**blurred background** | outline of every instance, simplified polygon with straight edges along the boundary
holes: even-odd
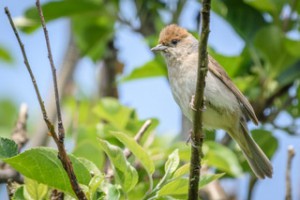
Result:
[[[76,102],[89,102],[94,105],[103,98],[112,97],[122,104],[135,110],[140,119],[156,118],[159,122],[155,130],[156,136],[184,142],[188,137],[190,125],[182,115],[172,96],[168,83],[166,67],[162,57],[151,52],[150,48],[156,45],[160,31],[166,24],[177,23],[196,35],[199,31],[199,14],[201,3],[195,0],[161,0],[157,1],[135,0],[71,0],[53,1],[42,1],[49,33],[51,45],[59,83],[59,88],[64,110],[64,119],[68,122],[72,121],[68,115],[68,109]],[[286,192],[285,175],[288,155],[287,150],[289,145],[293,145],[296,153],[292,163],[291,173],[292,199],[300,199],[300,141],[299,137],[300,131],[300,23],[300,2],[296,0],[212,0],[212,9],[209,40],[209,52],[222,65],[239,88],[249,99],[261,123],[258,127],[249,123],[253,136],[271,159],[274,167],[274,175],[272,179],[258,180],[249,171],[238,149],[226,134],[221,131],[207,135],[208,140],[213,140],[230,148],[237,156],[243,173],[238,176],[233,173],[221,179],[220,183],[229,199],[284,199]],[[19,108],[22,102],[27,103],[29,110],[28,128],[29,140],[26,148],[35,146],[48,145],[47,129],[44,124],[32,83],[25,68],[19,47],[4,13],[4,7],[8,6],[19,29],[34,73],[51,119],[56,119],[52,87],[52,80],[44,37],[35,7],[35,1],[2,0],[1,5],[0,22],[0,136],[10,137],[16,122]],[[5,186],[2,184],[0,197],[6,197]],[[70,152],[74,145],[70,139]]]

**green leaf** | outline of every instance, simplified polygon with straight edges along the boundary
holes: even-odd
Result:
[[[136,68],[128,75],[122,78],[121,81],[124,82],[141,79],[148,78],[159,77],[163,77],[167,76],[167,73],[165,65],[162,59],[158,57],[154,57],[156,58],[148,62],[142,66],[138,68]]]
[[[178,149],[175,149],[168,157],[168,159],[165,165],[165,173],[167,174],[171,174],[176,170],[178,166],[180,161],[178,151]]]
[[[275,2],[272,0],[244,0],[244,2],[259,10],[273,13],[274,12],[277,10]]]
[[[97,3],[94,1],[92,1],[72,0],[72,4],[71,2],[67,0],[63,0],[65,1],[53,1],[42,4],[42,8],[45,18],[46,21],[50,21],[56,19],[69,16],[70,17],[97,14],[102,8],[101,4]],[[30,23],[18,24],[23,30],[24,31],[29,33],[37,29],[40,25],[40,21],[38,13],[36,7],[34,6],[25,11],[25,19],[26,21],[30,21]]]
[[[255,34],[258,30],[266,25],[266,23],[264,19],[263,14],[251,6],[247,4],[240,0],[218,0],[216,1],[212,1],[212,10],[219,15],[230,24],[239,35],[247,42],[251,42]],[[247,19],[247,23],[245,23],[245,19]]]
[[[175,179],[175,180],[168,183],[161,188],[158,192],[158,196],[176,195],[180,195],[187,194],[188,191],[189,181],[187,178],[178,178],[180,179]],[[224,173],[220,173],[222,174],[206,174],[202,176],[201,176],[199,184],[199,189],[205,186],[211,182],[218,179],[224,175]]]
[[[98,176],[102,174],[98,167],[91,161],[87,159],[80,157],[76,159],[78,159],[85,167],[87,170],[88,168],[89,173],[93,176]]]
[[[273,73],[273,76],[278,74],[281,70],[287,66],[291,65],[295,60],[295,58],[288,53],[288,52],[283,49],[285,49],[284,42],[284,36],[282,31],[276,26],[267,26],[263,28],[256,34],[254,41],[254,44],[256,48],[265,60],[271,66],[272,70],[272,74],[270,74],[271,77]]]
[[[110,184],[109,183],[108,190],[107,199],[112,200],[119,200],[121,195],[120,194],[119,188],[117,186]]]
[[[211,182],[220,178],[226,174],[224,173],[220,173],[218,174],[206,174],[202,176],[201,177],[199,184],[199,188],[202,188]]]
[[[155,168],[154,164],[149,155],[134,139],[128,136],[123,133],[119,132],[111,132],[111,136],[112,135],[126,146],[133,154],[135,156],[139,159],[141,163],[145,168],[146,170],[150,175],[154,173],[155,169]]]
[[[133,112],[133,109],[124,106],[119,103],[119,101],[113,98],[103,98],[97,105],[93,110],[93,111],[96,115],[98,117],[110,123],[116,127],[122,130],[124,130],[129,120],[129,119]]]
[[[205,154],[205,159],[207,163],[209,166],[213,166],[232,175],[236,177],[240,176],[242,173],[242,169],[238,161],[236,154],[228,148],[218,143],[209,141],[210,142],[205,142],[208,148],[207,152]]]
[[[97,190],[98,188],[105,179],[102,174],[100,175],[101,174],[94,176],[91,180],[89,184],[89,189],[87,194],[90,198],[88,199],[93,200],[98,198],[96,198],[97,196]]]
[[[119,147],[113,145],[101,139],[98,139],[100,145],[103,150],[106,153],[110,160],[113,165],[114,171],[118,182],[122,185],[123,189],[127,192],[133,189],[134,188],[138,181],[138,176],[137,172],[133,166],[127,161],[122,151]]]
[[[34,200],[45,199],[48,191],[48,189],[47,185],[42,184],[37,182],[37,181],[27,178],[25,178],[25,186],[24,195],[26,199],[30,200]]]
[[[78,157],[82,157],[87,159],[91,161],[100,169],[104,166],[105,160],[105,156],[103,151],[99,146],[97,139],[96,141],[97,135],[97,131],[95,127],[88,128],[86,127],[82,127],[82,126],[78,128],[78,136],[76,142],[77,142],[73,151],[73,154]]]
[[[8,63],[12,63],[13,61],[13,59],[10,53],[4,48],[0,46],[0,60],[4,61]]]
[[[184,175],[188,174],[190,170],[190,163],[186,163],[186,164],[177,169],[173,175],[172,179],[173,177],[174,179]]]
[[[16,143],[14,141],[7,138],[4,138],[0,137],[0,159],[4,160],[4,159],[12,157],[18,154],[18,147]]]
[[[24,188],[25,186],[23,185],[19,187],[18,187],[14,193],[12,199],[13,200],[27,200],[24,195]]]
[[[25,176],[29,178],[34,180],[65,192],[70,195],[75,196],[73,191],[68,177],[60,161],[57,156],[58,152],[51,148],[41,147],[30,149],[22,153],[12,157],[3,159],[3,161],[11,165],[15,169]],[[88,185],[91,178],[89,171],[85,167],[75,156],[69,155],[79,184]]]
[[[299,58],[300,56],[300,50],[299,52],[300,46],[300,41],[298,40],[293,40],[288,38],[284,38],[283,43],[284,46],[288,53],[291,55]]]
[[[168,183],[161,188],[158,192],[158,196],[176,195],[188,194],[186,193],[188,192],[189,180],[186,178],[181,178],[177,179]]]
[[[299,78],[300,76],[300,60],[297,61],[297,62],[292,65],[288,68],[287,68],[281,72],[277,78],[277,80],[281,87],[282,87],[288,84],[293,82]]]

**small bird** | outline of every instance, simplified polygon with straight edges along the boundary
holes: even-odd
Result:
[[[208,70],[206,78],[206,83],[204,91],[204,97],[205,109],[203,113],[203,125],[205,129],[223,129],[236,141],[246,158],[255,175],[259,178],[263,179],[267,177],[271,178],[273,173],[273,168],[268,158],[252,138],[249,134],[246,118],[250,118],[258,126],[258,120],[252,107],[247,99],[233,83],[225,71],[212,57],[208,55]],[[154,52],[161,52],[166,61],[168,72],[168,76],[173,96],[185,116],[191,121],[193,121],[194,100],[194,96],[196,89],[198,61],[198,40],[185,29],[175,24],[167,25],[160,33],[158,45],[151,49]]]

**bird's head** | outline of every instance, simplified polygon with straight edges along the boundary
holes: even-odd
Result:
[[[167,59],[170,58],[175,58],[177,59],[190,53],[198,49],[197,48],[198,43],[196,39],[185,29],[175,24],[172,24],[167,26],[160,32],[159,39],[159,44],[151,49],[154,52],[162,52],[162,53]]]

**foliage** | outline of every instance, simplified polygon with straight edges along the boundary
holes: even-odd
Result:
[[[123,105],[115,98],[104,98],[96,102],[86,99],[77,104],[73,98],[63,100],[67,116],[71,116],[78,111],[78,118],[68,130],[70,136],[67,141],[75,144],[70,155],[78,180],[89,199],[186,199],[188,183],[190,148],[176,138],[155,135],[155,129],[159,123],[157,119],[152,119],[152,124],[138,143],[134,137],[146,120],[140,120],[134,109]],[[244,49],[237,55],[224,55],[211,48],[210,53],[224,68],[243,93],[249,98],[262,125],[252,131],[252,135],[270,159],[278,148],[277,138],[273,136],[270,130],[277,128],[295,136],[298,126],[277,127],[275,120],[279,113],[284,111],[295,121],[300,117],[300,52],[299,38],[292,36],[299,33],[299,24],[300,4],[293,5],[292,1],[274,0],[216,0],[211,2],[213,11],[228,23],[244,43]],[[165,25],[164,15],[172,16],[168,22],[177,22],[186,1],[132,1],[136,7],[135,20],[128,20],[121,12],[121,1],[89,0],[84,1],[78,0],[63,0],[59,1],[47,1],[43,6],[45,17],[48,21],[66,18],[70,20],[70,28],[82,57],[86,56],[96,62],[104,58],[111,41],[114,40],[119,25],[127,27],[143,36],[150,48],[156,44],[159,30]],[[9,164],[25,176],[25,183],[18,186],[14,194],[14,199],[48,199],[53,188],[63,191],[71,200],[74,196],[66,174],[59,160],[55,149],[42,147],[30,149],[18,154],[16,144],[8,139],[0,138],[0,159]],[[251,171],[240,151],[232,142],[221,144],[213,139],[204,143],[205,158],[202,163],[215,170],[216,174],[202,174],[200,188],[215,180],[225,178],[235,178]],[[139,79],[158,77],[166,77],[167,72],[162,57],[157,57],[121,77],[121,84]],[[11,132],[12,122],[16,117],[16,109],[11,102],[4,100],[0,102],[0,122],[1,134]],[[31,33],[41,27],[35,7],[25,11],[23,23],[17,24],[25,33]],[[0,50],[0,59],[9,63],[14,59],[1,45]],[[124,153],[125,149],[130,150],[133,154],[128,158]],[[271,128],[266,128],[263,124],[272,124]],[[290,15],[285,15],[285,10],[290,10]],[[171,2],[177,5],[170,6]]]
[[[110,198],[122,199],[128,196],[132,196],[136,197],[143,194],[140,198],[149,199],[155,199],[161,197],[184,197],[187,193],[187,176],[189,172],[189,168],[185,161],[180,159],[180,153],[184,158],[189,152],[184,149],[175,149],[170,155],[169,152],[179,144],[174,143],[164,147],[166,151],[156,151],[156,149],[161,149],[160,144],[155,141],[165,140],[164,138],[156,137],[152,144],[145,145],[143,143],[139,144],[132,138],[136,133],[136,128],[132,128],[132,124],[140,124],[141,120],[139,120],[133,109],[120,104],[116,99],[108,98],[104,98],[91,107],[82,106],[86,109],[93,110],[91,118],[99,119],[88,123],[88,119],[82,120],[79,124],[81,131],[76,132],[78,133],[74,152],[78,152],[70,156],[78,181],[83,188],[89,199]],[[57,156],[57,150],[45,147],[40,147],[29,149],[21,153],[17,154],[17,145],[11,140],[4,138],[0,138],[0,159],[9,164],[26,177],[25,186],[20,186],[15,194],[16,198],[27,199],[28,195],[35,199],[32,195],[46,196],[52,188],[59,189],[74,198],[74,194],[66,174]],[[110,182],[106,177],[105,165],[94,162],[97,156],[100,160],[104,155],[103,152],[108,156],[113,174],[114,182]],[[83,141],[95,141],[95,145],[99,147],[90,149],[90,153],[85,153],[79,154],[78,146],[81,146]],[[224,174],[208,174],[203,176],[200,183],[200,188],[214,180],[220,178]],[[237,160],[236,156],[231,152],[220,162],[229,162],[232,160]],[[131,114],[123,114],[123,121],[122,126],[117,125],[114,120],[119,120],[118,117],[122,112],[128,113],[130,111]],[[144,137],[153,137],[153,129],[158,123],[153,123],[149,132],[144,132]],[[218,150],[208,143],[207,145],[208,151],[216,155]],[[128,158],[123,153],[126,147],[132,152],[132,156]],[[240,168],[239,163],[232,163],[231,168]],[[222,165],[217,162],[207,165],[217,167]],[[72,107],[73,101],[67,101],[68,106]],[[224,151],[232,151],[229,148],[223,147]],[[132,190],[137,187],[141,188],[142,191]],[[88,125],[92,130],[82,128]],[[81,112],[90,112],[88,111],[81,108]],[[166,158],[166,162],[160,162]],[[90,132],[94,132],[91,137]],[[144,142],[148,138],[143,138]],[[95,157],[89,155],[93,153]],[[154,172],[157,175],[153,177]],[[220,171],[224,168],[220,167]]]

